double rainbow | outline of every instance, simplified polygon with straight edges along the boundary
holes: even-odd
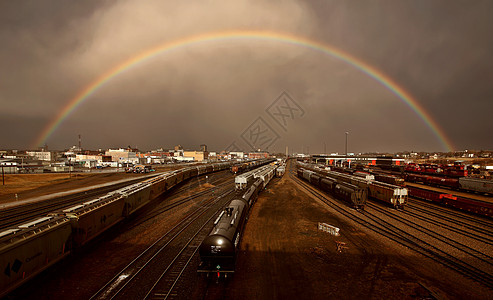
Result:
[[[196,35],[164,43],[143,52],[129,59],[122,62],[104,73],[82,90],[63,107],[53,120],[51,120],[38,137],[34,143],[33,148],[43,145],[47,140],[70,114],[101,87],[120,74],[139,64],[151,59],[156,56],[170,51],[200,43],[209,42],[218,42],[228,40],[245,40],[252,39],[273,41],[298,46],[300,46],[327,54],[344,62],[356,68],[374,79],[394,94],[417,114],[431,130],[447,151],[453,151],[453,145],[441,128],[414,98],[394,81],[389,77],[374,67],[359,59],[332,46],[305,38],[289,34],[270,31],[236,31],[225,31],[208,33]]]

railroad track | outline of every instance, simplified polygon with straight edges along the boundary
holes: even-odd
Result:
[[[40,202],[28,203],[22,205],[1,209],[0,210],[0,231],[4,229],[30,221],[37,217],[41,217],[45,216],[49,213],[67,208],[98,197],[132,184],[140,182],[148,178],[139,178],[127,182],[121,183],[106,187],[99,188],[69,195],[41,201]],[[177,190],[172,189],[173,193],[179,193],[187,190],[191,187],[184,186],[185,182],[180,184],[180,186]],[[223,178],[211,179],[211,184],[216,184],[222,180],[228,180]],[[200,178],[206,175],[202,175],[198,177],[199,182]]]
[[[453,232],[458,233],[475,240],[491,245],[493,245],[493,233],[490,229],[486,229],[483,227],[476,226],[473,224],[467,224],[464,220],[459,218],[455,219],[451,218],[446,214],[442,214],[435,211],[426,209],[420,208],[416,206],[408,205],[406,210],[402,212],[412,217],[413,217],[448,230]],[[483,235],[477,234],[479,233]]]
[[[296,177],[291,171],[290,174],[291,178],[305,190],[327,204],[338,212],[359,224],[369,229],[417,252],[429,258],[478,282],[491,289],[493,288],[493,276],[471,265],[456,258],[421,239],[396,227],[392,224],[381,219],[377,216],[367,210],[362,213],[352,213],[348,211],[334,201],[329,200],[324,194],[317,190],[312,186]],[[491,261],[487,263],[491,264]]]
[[[29,221],[37,217],[42,217],[51,212],[59,210],[87,201],[91,200],[110,192],[144,180],[140,178],[134,180],[109,186],[86,191],[73,194],[31,203],[0,209],[0,230],[2,230],[12,226],[18,225],[24,222]]]
[[[144,251],[94,295],[90,299],[122,299],[135,298],[144,299],[148,298],[157,299],[166,299],[173,296],[173,290],[177,288],[177,283],[184,271],[190,263],[202,241],[208,233],[206,226],[216,213],[224,207],[227,195],[233,192],[232,188],[216,197],[212,198],[208,197],[200,202],[199,206],[185,217],[183,221],[176,225]],[[163,271],[163,265],[167,267]]]
[[[416,201],[413,203],[409,203],[411,207],[418,209],[417,207],[418,205],[422,207],[429,208],[435,211],[449,215],[450,217],[457,218],[464,220],[487,227],[493,230],[493,223],[489,220],[483,216],[475,215],[464,211],[456,210],[450,207],[445,207],[432,202],[415,198],[411,198]]]
[[[146,218],[134,224],[135,227],[145,222],[149,219],[151,219],[165,212],[169,211],[182,205],[186,204],[190,201],[199,197],[204,196],[216,190],[219,190],[223,188],[234,188],[234,184],[230,182],[223,182],[228,180],[228,178],[220,179],[216,185],[216,186],[208,188],[202,191],[189,195],[184,198],[173,201],[168,202],[162,209],[154,210],[150,213],[146,213]],[[180,191],[174,191],[168,196],[170,197],[174,195],[179,194]]]
[[[471,279],[484,285],[489,288],[493,288],[493,276],[464,261],[449,254],[419,237],[407,232],[388,222],[383,220],[376,215],[366,210],[364,214],[373,223],[372,226],[380,231],[385,236],[421,254],[454,270]]]
[[[447,237],[442,234],[432,231],[428,230],[424,227],[418,224],[414,223],[406,218],[403,218],[402,215],[398,216],[382,208],[377,205],[371,203],[367,205],[376,211],[389,217],[396,221],[401,223],[419,232],[429,236],[460,251],[464,252],[465,254],[473,257],[476,259],[488,264],[493,265],[493,257],[485,254],[462,243],[456,241]],[[406,212],[402,211],[400,212],[404,214],[409,214]],[[427,219],[426,222],[430,222]]]

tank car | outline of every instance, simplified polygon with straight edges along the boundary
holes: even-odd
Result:
[[[336,198],[340,199],[346,202],[354,208],[357,209],[363,209],[366,203],[367,197],[367,188],[361,188],[357,186],[351,184],[345,183],[339,183],[334,186],[333,192]]]
[[[209,235],[205,238],[200,246],[199,251],[201,261],[199,267],[198,272],[209,273],[217,273],[218,278],[223,272],[226,277],[228,273],[234,273],[238,246],[248,210],[249,206],[246,200],[241,198],[232,201],[220,214],[214,222],[214,226]]]
[[[242,197],[249,205],[251,207],[258,197],[258,194],[262,188],[262,181],[263,180],[259,179],[253,183],[247,191]]]

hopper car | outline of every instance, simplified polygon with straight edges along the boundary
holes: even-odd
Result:
[[[285,165],[283,165],[279,166],[276,170],[276,177],[282,177],[285,173],[286,170]]]
[[[277,166],[268,165],[263,167],[258,170],[260,171],[254,173],[254,178],[256,179],[260,178],[261,180],[262,186],[264,189],[273,177],[274,177]]]
[[[0,232],[0,265],[2,269],[0,284],[0,297],[6,296],[10,292],[38,274],[56,263],[65,257],[69,254],[70,239],[72,234],[72,228],[70,220],[65,217],[50,216],[37,219],[33,221],[2,232]]]
[[[254,175],[253,171],[249,171],[249,172],[239,175],[235,177],[235,190],[238,191],[244,191],[254,179]]]
[[[104,196],[64,210],[63,209],[62,214],[70,220],[72,227],[72,242],[74,247],[79,247],[91,240],[107,229],[119,222],[125,217],[124,213],[125,201],[127,200],[123,194],[117,193],[111,193]]]
[[[493,195],[493,180],[465,177],[460,177],[459,180],[459,184],[461,189],[480,193],[486,193],[492,195]]]
[[[408,197],[408,192],[407,188],[386,183],[373,181],[370,184],[368,189],[369,193],[369,197],[385,202],[391,205],[395,208],[399,208],[403,209]]]
[[[256,174],[271,167],[270,165],[265,166],[265,164],[269,163],[275,160],[272,159],[267,159],[260,161],[256,161],[254,165],[257,166],[262,166],[242,174],[236,176],[235,179],[235,188],[236,192],[243,192],[256,178]]]

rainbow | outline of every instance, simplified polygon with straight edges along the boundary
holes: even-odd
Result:
[[[374,79],[393,93],[419,116],[431,130],[447,151],[453,151],[453,145],[441,128],[423,108],[416,99],[389,77],[374,67],[359,59],[332,46],[305,38],[289,34],[270,31],[255,31],[233,30],[200,34],[164,43],[143,52],[129,59],[122,62],[104,73],[82,90],[63,107],[53,120],[51,120],[43,130],[35,142],[33,148],[43,145],[66,118],[101,87],[120,74],[158,55],[184,47],[206,42],[216,42],[228,40],[246,40],[250,39],[274,41],[287,44],[304,47],[327,54],[344,62],[354,67]]]

